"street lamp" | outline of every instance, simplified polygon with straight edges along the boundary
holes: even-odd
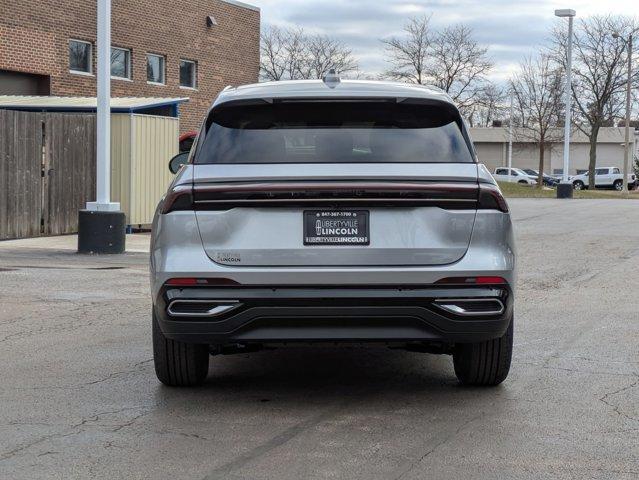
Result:
[[[513,119],[514,115],[513,114],[514,110],[513,97],[513,93],[511,90],[510,97],[510,112],[509,127],[508,150],[508,182],[512,182],[512,157],[513,135]]]
[[[617,32],[612,33],[613,38],[622,40],[626,43],[627,47],[628,64],[626,92],[626,102],[625,127],[624,156],[622,189],[622,193],[624,196],[628,194],[628,170],[629,152],[630,146],[629,142],[630,120],[631,110],[630,106],[631,98],[631,87],[632,65],[632,50],[633,34],[638,30],[636,29],[629,33],[627,40]]]
[[[78,253],[96,253],[100,254],[125,253],[125,215],[120,209],[120,203],[111,201],[110,194],[111,183],[110,178],[110,97],[111,17],[111,0],[97,0],[97,99],[96,122],[97,126],[96,191],[96,201],[87,202],[86,209],[79,211],[78,234]]]
[[[573,194],[573,188],[568,179],[569,161],[570,136],[571,118],[571,81],[572,59],[573,20],[576,15],[575,10],[569,9],[558,9],[554,11],[555,16],[563,18],[567,17],[569,21],[568,39],[567,46],[567,63],[566,74],[565,97],[565,115],[564,138],[563,167],[563,171],[562,180],[557,187],[557,198],[572,198]]]

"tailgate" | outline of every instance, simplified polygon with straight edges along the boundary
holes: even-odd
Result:
[[[197,166],[195,191],[196,215],[205,251],[211,260],[223,265],[276,267],[285,266],[423,266],[453,263],[463,257],[469,245],[476,211],[477,189],[477,164],[457,164],[367,165],[339,165],[339,173],[331,174],[327,165],[215,165]],[[308,237],[333,232],[330,243],[311,243]],[[304,169],[303,182],[297,168]]]

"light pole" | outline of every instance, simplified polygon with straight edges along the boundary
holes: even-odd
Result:
[[[629,138],[630,134],[631,96],[632,62],[632,57],[633,49],[632,45],[633,41],[633,34],[638,30],[634,30],[629,34],[627,39],[623,37],[617,32],[612,33],[613,38],[622,40],[626,43],[628,52],[627,67],[626,103],[625,126],[624,156],[623,173],[622,194],[627,197],[628,189],[629,151],[630,147]]]
[[[110,82],[111,68],[110,64],[111,52],[111,0],[97,0],[97,102],[96,123],[97,127],[96,202],[87,202],[86,209],[79,212],[78,233],[78,253],[123,253],[125,248],[125,214],[120,211],[120,203],[110,201]]]
[[[568,179],[571,119],[571,113],[572,55],[573,27],[573,20],[576,14],[575,10],[569,9],[559,9],[554,12],[556,16],[563,18],[567,17],[569,25],[568,33],[567,50],[566,84],[565,87],[565,114],[564,137],[563,168],[562,180],[557,187],[557,198],[572,198],[573,194],[573,188]]]
[[[511,182],[512,170],[512,152],[513,130],[513,113],[514,109],[513,100],[513,94],[511,91],[510,98],[510,110],[509,129],[508,152],[508,181]]]

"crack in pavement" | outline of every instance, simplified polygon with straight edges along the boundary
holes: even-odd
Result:
[[[108,429],[112,433],[120,431],[122,429],[132,425],[139,419],[150,413],[153,407],[149,407],[141,413],[122,423],[118,423],[114,425],[104,425],[96,424],[102,416],[116,414],[131,410],[140,409],[141,407],[138,406],[134,407],[126,407],[115,410],[100,412],[90,416],[82,418],[80,422],[70,426],[67,430],[71,430],[64,433],[54,433],[41,436],[35,439],[17,446],[10,450],[0,454],[0,462],[8,460],[23,451],[49,440],[56,438],[65,438],[83,433],[87,427],[99,427]]]
[[[217,467],[204,477],[201,480],[211,480],[226,479],[231,472],[240,468],[280,446],[285,444],[302,433],[329,419],[345,407],[348,402],[343,402],[329,409],[306,420],[287,428],[283,431],[261,444],[240,455],[234,459]]]
[[[454,431],[441,441],[437,443],[432,447],[425,452],[420,458],[410,464],[408,468],[401,472],[401,473],[392,479],[394,480],[400,480],[417,467],[422,461],[428,457],[433,453],[440,447],[446,444],[464,430],[467,426],[485,416],[482,414],[469,420],[465,422]]]
[[[621,410],[621,407],[612,403],[607,400],[608,398],[633,388],[639,385],[639,376],[635,374],[635,381],[630,384],[611,392],[607,393],[600,398],[598,400],[613,409],[616,414],[634,422],[639,422],[639,419],[627,414]]]
[[[377,394],[383,390],[384,386],[376,386],[372,388],[366,387],[357,389],[350,395],[342,397],[341,401],[321,412],[303,421],[297,423],[283,430],[283,431],[235,458],[215,468],[202,478],[202,480],[208,480],[227,479],[232,472],[241,468],[256,459],[257,459],[290,441],[301,434],[317,426],[331,418],[337,415],[348,407],[352,407],[353,403],[357,404],[359,400],[365,396],[364,394],[371,395]]]

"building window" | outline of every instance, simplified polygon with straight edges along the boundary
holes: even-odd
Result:
[[[148,83],[159,84],[165,84],[165,57],[155,54],[147,54],[147,79]]]
[[[111,77],[121,79],[131,79],[131,51],[127,49],[112,47],[111,50]]]
[[[77,73],[92,74],[92,44],[89,42],[78,40],[72,40],[69,41],[69,68],[71,72]]]
[[[180,62],[180,87],[190,88],[194,89],[197,88],[197,63],[193,61],[181,59]]]

